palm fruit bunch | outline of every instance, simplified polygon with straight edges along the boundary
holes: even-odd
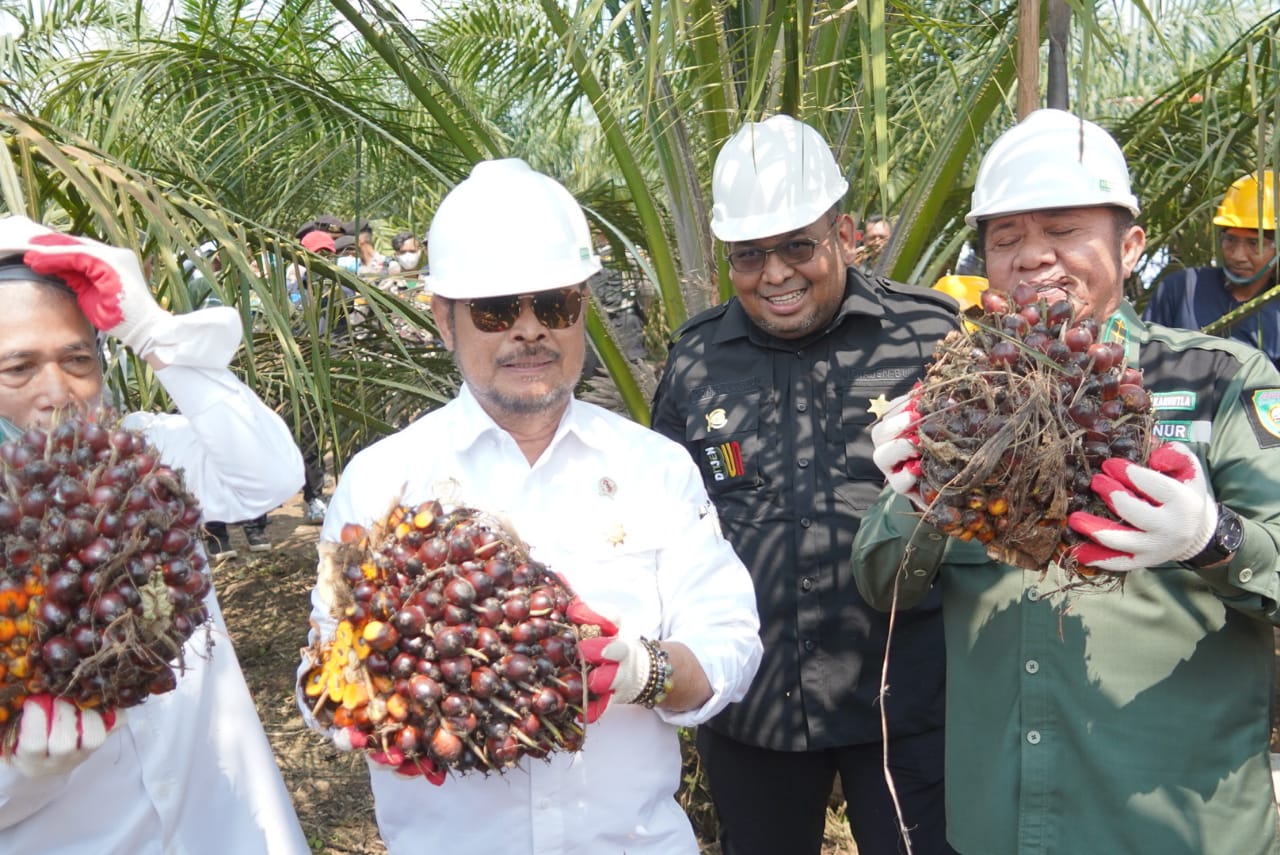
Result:
[[[387,764],[404,768],[405,763],[439,784],[447,772],[504,772],[524,757],[544,758],[552,752],[580,750],[590,695],[586,687],[586,666],[578,651],[578,639],[601,635],[600,625],[576,621],[578,601],[563,579],[529,557],[528,546],[497,518],[463,505],[447,510],[434,499],[414,507],[398,504],[370,530],[350,523],[343,528],[341,545],[322,545],[321,586],[330,589],[337,626],[334,638],[303,651],[311,666],[303,675],[302,690],[319,725],[360,734],[353,742]]]
[[[1054,561],[1077,583],[1118,584],[1121,576],[1077,563],[1072,550],[1080,537],[1066,525],[1067,515],[1078,510],[1117,519],[1089,487],[1104,458],[1119,457],[1144,465],[1152,448],[1152,406],[1138,370],[1126,367],[1123,344],[1099,340],[1099,324],[1090,317],[1075,317],[1072,303],[1064,299],[1049,305],[1025,282],[1008,294],[987,290],[963,330],[952,332],[937,349],[918,394],[918,436],[921,453],[921,496],[929,506],[924,519],[951,536],[984,543],[991,558],[1042,573]]]
[[[123,428],[112,411],[68,416],[49,430],[32,429],[0,445],[0,716],[0,727],[14,731],[27,695],[47,692],[86,708],[132,706],[175,687],[183,645],[208,618],[203,602],[211,587],[206,561],[197,549],[201,508],[184,488],[180,473],[159,462],[157,451],[140,433]]]

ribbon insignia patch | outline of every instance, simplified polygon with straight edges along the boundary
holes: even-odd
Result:
[[[715,481],[720,481],[741,476],[745,471],[742,458],[740,444],[736,441],[730,441],[725,443],[706,447],[704,450]]]

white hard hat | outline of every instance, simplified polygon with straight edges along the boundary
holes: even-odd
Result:
[[[602,268],[594,249],[587,220],[579,204],[559,182],[530,168],[522,159],[501,159],[476,163],[470,174],[443,198],[429,228],[430,268],[427,286],[437,295],[452,299],[473,299],[550,290],[582,283]]]
[[[829,145],[814,128],[790,116],[776,115],[763,122],[746,124],[727,141],[717,156],[712,179],[713,204],[711,226],[716,237],[727,242],[758,239],[791,231],[810,225],[842,198],[848,189],[848,184],[837,165]]]
[[[1065,111],[1054,109],[1042,109],[1033,112],[998,138],[983,158],[972,195],[971,209],[964,219],[969,226],[976,227],[980,219],[1045,209],[1102,206],[1119,206],[1127,209],[1136,216],[1139,212],[1138,202],[1131,190],[1128,170],[1123,153],[1113,138],[1099,126]]]

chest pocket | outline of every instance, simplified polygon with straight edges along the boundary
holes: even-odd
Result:
[[[715,494],[756,486],[758,482],[760,456],[762,449],[759,430],[762,392],[758,389],[728,396],[709,397],[691,408],[686,420],[686,444],[693,449],[709,493]]]
[[[834,398],[831,402],[833,418],[827,420],[828,439],[838,459],[842,459],[842,470],[847,480],[834,484],[834,491],[845,502],[859,510],[869,507],[879,495],[884,484],[884,476],[872,460],[873,444],[869,430],[877,417],[870,411],[871,402],[883,395],[887,401],[899,394],[888,386],[864,383],[854,384],[847,383],[836,387]]]

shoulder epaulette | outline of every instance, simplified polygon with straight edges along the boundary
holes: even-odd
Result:
[[[727,310],[731,302],[725,301],[709,308],[699,313],[686,321],[669,335],[668,345],[672,345],[691,329],[721,317]]]

